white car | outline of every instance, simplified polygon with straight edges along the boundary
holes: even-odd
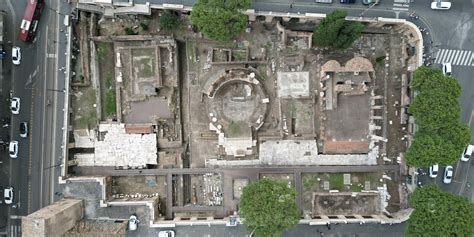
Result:
[[[470,158],[474,150],[474,145],[467,145],[467,146],[464,151],[460,159],[460,160],[465,162],[469,161]]]
[[[21,51],[20,47],[16,46],[18,47],[13,47],[12,50],[12,61],[14,65],[20,65],[21,59]]]
[[[9,144],[9,153],[10,157],[16,159],[18,156],[18,141],[16,141],[12,140]]]
[[[9,204],[8,205],[13,203],[14,194],[14,190],[13,187],[8,187],[4,189],[4,200],[5,204]]]
[[[452,71],[452,67],[451,63],[443,63],[442,66],[442,70],[444,75],[447,76],[451,76]]]
[[[431,9],[436,10],[449,10],[451,7],[451,2],[446,2],[436,1],[431,3]]]
[[[129,230],[131,231],[135,231],[137,228],[140,221],[139,220],[135,214],[132,214],[129,218]]]
[[[429,168],[429,174],[430,178],[436,178],[439,171],[439,165],[437,164],[433,165]]]
[[[453,172],[453,167],[451,166],[447,166],[445,169],[444,177],[443,182],[446,184],[448,184],[452,182]]]
[[[158,235],[158,237],[175,237],[175,233],[174,230],[163,230],[165,231],[160,231]]]
[[[19,114],[20,108],[20,98],[16,97],[13,97],[11,101],[11,108],[10,106],[12,114]]]

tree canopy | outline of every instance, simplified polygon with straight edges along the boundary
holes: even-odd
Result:
[[[253,231],[258,236],[279,236],[283,231],[296,225],[301,217],[295,200],[297,194],[295,190],[289,187],[287,183],[274,181],[267,179],[263,179],[256,182],[252,183],[244,188],[241,196],[239,213],[244,219],[244,224],[249,231]]]
[[[179,17],[177,13],[177,12],[167,10],[163,12],[160,18],[160,26],[167,30],[172,30],[172,29],[177,27],[179,23]]]
[[[410,87],[415,92],[415,96],[412,101],[408,110],[414,117],[419,129],[415,135],[413,141],[406,154],[406,158],[407,164],[411,166],[426,167],[436,163],[443,165],[448,165],[458,160],[465,146],[470,142],[470,131],[468,127],[460,122],[460,107],[458,99],[461,93],[461,89],[455,78],[448,76],[444,76],[440,70],[421,67],[414,71]]]
[[[460,106],[458,101],[456,97],[451,96],[446,93],[437,93],[434,91],[423,91],[414,97],[411,103],[408,111],[416,118],[416,123],[420,126],[427,129],[438,129],[456,121],[459,120],[460,114]]]
[[[317,45],[323,47],[330,47],[334,48],[343,49],[347,48],[351,46],[355,40],[359,38],[364,27],[364,25],[358,22],[346,21],[345,18],[347,16],[347,12],[339,10],[335,10],[322,19],[320,23],[315,27],[313,37],[313,42]]]
[[[474,232],[474,204],[470,203],[466,198],[441,191],[436,185],[429,185],[424,187],[416,189],[409,199],[409,204],[414,210],[409,219],[406,231],[406,236],[473,236]]]
[[[210,39],[222,41],[228,41],[235,37],[244,31],[247,24],[248,17],[242,13],[244,11],[249,8],[251,4],[250,0],[198,0],[193,6],[190,18],[193,25],[197,27],[204,35]]]

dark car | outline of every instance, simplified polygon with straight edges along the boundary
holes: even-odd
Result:
[[[21,122],[20,125],[19,129],[20,131],[20,137],[25,138],[28,136],[28,123],[26,122]]]
[[[345,3],[352,4],[356,2],[356,0],[340,0],[340,3]]]

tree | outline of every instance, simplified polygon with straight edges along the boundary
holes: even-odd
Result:
[[[330,47],[334,48],[343,49],[347,48],[351,46],[355,40],[359,38],[364,27],[364,25],[358,22],[346,21],[345,18],[347,16],[347,12],[339,10],[336,10],[331,13],[321,20],[320,24],[315,27],[313,37],[313,42],[317,45],[323,47]]]
[[[466,198],[441,191],[436,185],[431,185],[416,189],[410,198],[409,203],[414,210],[409,219],[406,231],[406,236],[473,236],[474,232],[474,204],[470,203]]]
[[[470,140],[470,131],[467,126],[458,122],[453,124],[450,126],[435,131],[421,130],[416,133],[413,141],[406,154],[406,160],[408,165],[418,167],[427,167],[433,164],[450,165],[460,158],[462,151],[469,142]]]
[[[177,12],[167,10],[163,12],[160,18],[160,26],[164,28],[166,30],[171,30],[175,28],[179,25],[179,17],[177,13]]]
[[[287,183],[274,181],[267,179],[262,179],[245,187],[243,190],[240,202],[240,208],[239,212],[240,216],[244,218],[244,224],[249,231],[253,231],[258,236],[279,236],[283,231],[296,225],[301,217],[295,200],[297,195],[296,191],[288,186]]]
[[[443,75],[441,71],[437,69],[432,69],[425,67],[420,67],[413,73],[413,77],[410,86],[416,95],[413,99],[408,110],[414,117],[419,129],[415,135],[413,141],[406,154],[407,165],[426,167],[436,163],[443,165],[448,165],[458,160],[465,146],[470,142],[470,131],[468,127],[460,122],[460,107],[458,99],[461,93],[461,89],[457,81],[452,77]]]
[[[447,93],[439,92],[436,90],[424,90],[415,96],[412,101],[408,110],[415,118],[417,124],[421,127],[429,129],[438,129],[454,122],[458,121],[460,116],[460,106],[457,98],[452,96]]]
[[[448,96],[451,96],[456,98],[460,96],[461,92],[461,88],[458,82],[452,77],[443,75],[441,70],[437,69],[433,69],[423,66],[415,70],[410,84],[411,89],[417,92],[429,91],[439,93],[444,93]]]
[[[207,37],[214,40],[224,41],[228,41],[235,37],[244,31],[247,24],[248,17],[241,12],[244,11],[250,6],[250,0],[198,0],[193,6],[190,18],[193,25],[195,26]]]

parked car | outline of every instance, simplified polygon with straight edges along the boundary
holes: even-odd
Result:
[[[13,187],[10,186],[10,187],[5,188],[4,191],[4,200],[5,204],[8,204],[9,205],[13,203],[14,195],[14,191]]]
[[[175,233],[174,230],[163,230],[165,231],[160,231],[158,235],[158,237],[175,237]]]
[[[11,108],[10,106],[12,114],[19,114],[20,108],[20,98],[16,97],[13,97],[11,101]]]
[[[451,76],[452,71],[452,67],[451,63],[443,63],[442,66],[442,70],[444,75],[447,76]]]
[[[372,5],[372,4],[376,5],[380,3],[380,0],[362,0],[362,3],[365,5]]]
[[[20,47],[16,46],[18,47],[13,47],[12,50],[12,61],[14,65],[20,65],[21,59],[21,51]]]
[[[10,140],[9,147],[9,153],[10,157],[15,159],[16,157],[17,159],[18,151],[18,141],[12,140],[11,142]]]
[[[135,214],[132,214],[129,218],[129,230],[132,231],[136,230],[140,221],[139,220]]]
[[[431,3],[431,9],[436,10],[449,10],[451,7],[451,2],[444,2],[440,1],[436,1]]]
[[[345,3],[352,4],[356,2],[356,0],[340,0],[340,3]]]
[[[433,165],[429,168],[429,174],[430,178],[436,178],[439,170],[439,165],[437,164]]]
[[[445,169],[444,177],[443,182],[446,184],[448,184],[452,182],[453,172],[453,167],[451,166],[447,166]]]
[[[25,138],[28,136],[28,124],[25,120],[25,122],[21,122],[19,128],[20,133],[20,137]]]
[[[459,160],[466,162],[470,160],[471,156],[474,151],[474,145],[467,145],[461,156],[461,159]]]

